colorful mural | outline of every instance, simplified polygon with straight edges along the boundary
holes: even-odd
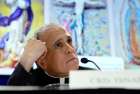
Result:
[[[139,44],[140,38],[140,0],[114,0],[114,5],[117,5],[114,8],[114,9],[118,14],[115,16],[117,20],[116,19],[117,26],[120,28],[117,28],[117,31],[119,31],[120,41],[118,46],[120,46],[120,50],[119,52],[121,53],[117,53],[119,57],[120,56],[123,57],[123,58],[127,64],[128,63],[140,64],[140,42]]]
[[[0,52],[0,67],[13,67],[15,66],[18,59],[26,41],[27,40],[34,35],[35,32],[34,31],[39,28],[42,24],[44,24],[43,20],[44,18],[44,13],[43,0],[11,0],[1,0],[0,3],[1,8],[0,9]]]

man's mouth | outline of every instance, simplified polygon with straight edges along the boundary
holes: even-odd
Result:
[[[74,57],[74,58],[69,59],[67,62],[68,63],[72,62],[73,61],[77,61],[78,59]]]

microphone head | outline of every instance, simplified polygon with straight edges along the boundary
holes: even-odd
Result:
[[[81,62],[84,63],[88,63],[90,61],[86,58],[81,58]]]

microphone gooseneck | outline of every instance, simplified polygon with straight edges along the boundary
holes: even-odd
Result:
[[[81,58],[81,62],[85,64],[89,62],[91,62],[99,69],[97,70],[101,70],[99,66],[93,61],[89,60],[86,58]]]

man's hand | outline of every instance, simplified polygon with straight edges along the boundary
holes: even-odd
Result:
[[[40,41],[40,40],[35,39],[32,39],[28,40],[28,41],[25,47],[24,46],[24,50],[21,56],[19,61],[26,71],[29,72],[32,67],[33,63],[39,59],[39,57],[45,53],[47,53],[46,43],[45,45],[45,43]]]

